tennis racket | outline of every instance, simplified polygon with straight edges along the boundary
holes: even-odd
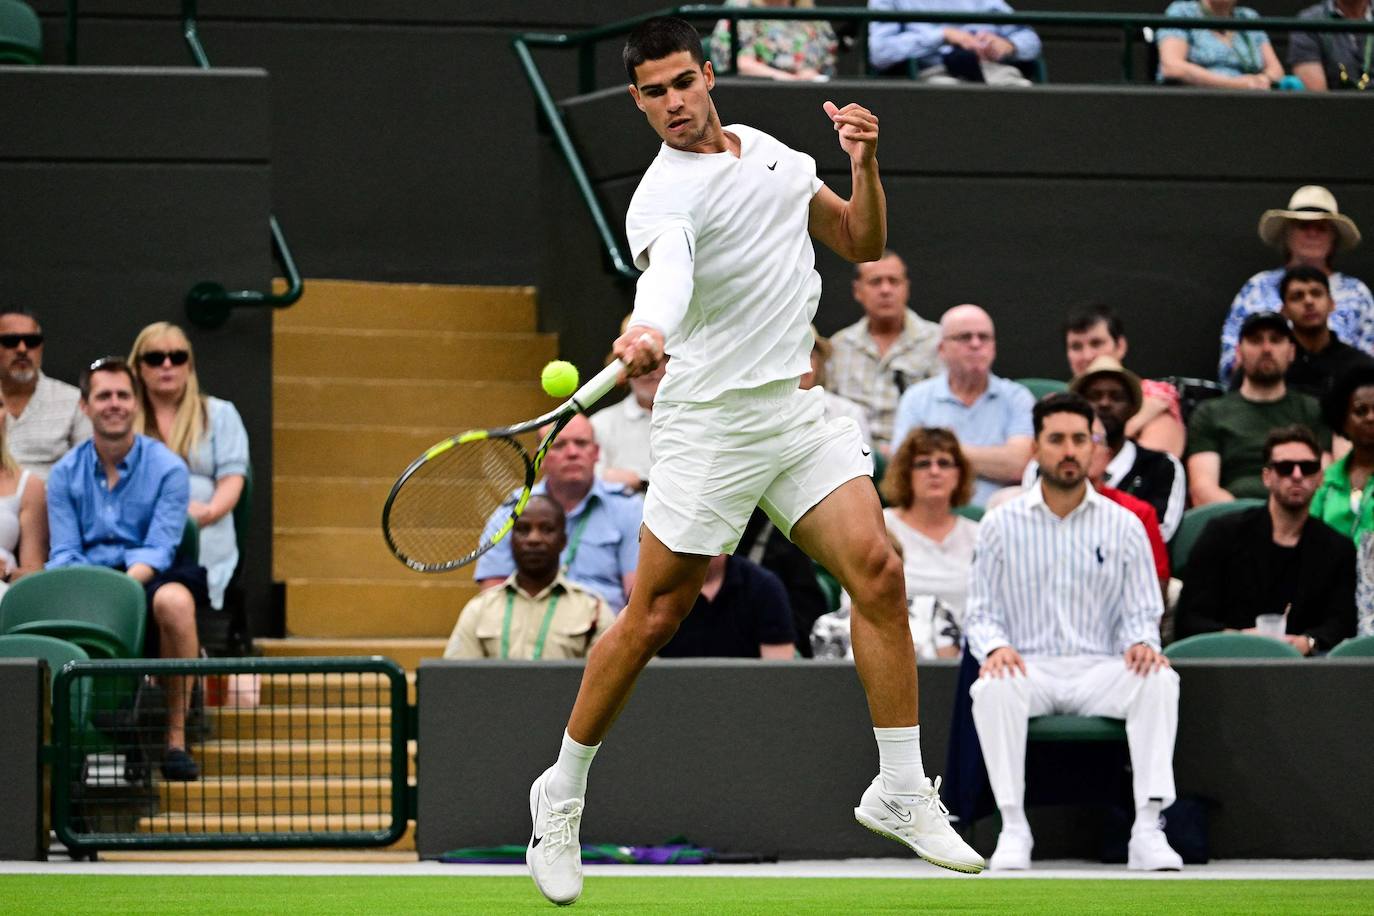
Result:
[[[423,572],[444,572],[469,564],[502,540],[512,530],[516,518],[524,511],[540,467],[553,440],[577,413],[584,411],[612,389],[625,365],[616,359],[559,406],[540,417],[513,426],[464,432],[435,444],[406,468],[390,491],[383,508],[382,527],[387,544],[395,556],[412,569]],[[532,457],[518,439],[551,423],[552,428],[539,443]]]

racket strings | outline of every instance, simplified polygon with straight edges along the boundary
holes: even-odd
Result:
[[[497,529],[510,515],[497,509],[511,509],[526,483],[527,464],[524,451],[515,441],[503,438],[489,438],[458,444],[422,463],[397,491],[389,513],[389,531],[397,552],[422,565],[449,566],[467,559],[495,534]]]

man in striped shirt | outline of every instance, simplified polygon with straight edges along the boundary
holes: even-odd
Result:
[[[1177,723],[1178,677],[1160,651],[1159,623],[1163,608],[1145,531],[1136,516],[1093,491],[1087,480],[1094,447],[1091,432],[1093,409],[1081,396],[1068,392],[1041,399],[1033,409],[1034,453],[1042,469],[1039,484],[984,517],[970,574],[966,627],[970,650],[982,663],[979,679],[971,689],[972,711],[1003,828],[990,864],[993,869],[1029,869],[1033,839],[1023,810],[1026,737],[1029,717],[1053,714],[1125,718],[1137,812],[1128,849],[1128,868],[1140,870],[1180,869],[1183,861],[1169,846],[1159,825],[1160,811],[1175,799],[1172,759]]]

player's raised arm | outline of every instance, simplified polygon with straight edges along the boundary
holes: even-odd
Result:
[[[634,310],[625,333],[613,343],[613,354],[626,365],[626,377],[634,377],[653,371],[662,363],[666,339],[679,325],[686,313],[694,289],[692,244],[686,232],[678,228],[664,233],[651,243],[647,251],[649,263],[637,284]]]
[[[876,153],[878,134],[878,118],[856,102],[840,108],[828,100],[823,107],[839,135],[840,146],[851,160],[852,197],[846,202],[825,185],[812,199],[809,214],[809,230],[812,236],[843,257],[853,262],[876,260],[881,257],[886,245],[886,202],[880,179]]]

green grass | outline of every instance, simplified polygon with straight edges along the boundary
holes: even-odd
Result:
[[[834,914],[907,912],[1053,914],[1095,913],[1342,914],[1374,913],[1374,881],[1175,881],[927,879],[651,878],[592,878],[573,912],[581,914]],[[4,914],[74,912],[110,914],[387,913],[421,914],[554,912],[525,877],[465,877],[456,869],[453,877],[360,877],[28,875],[0,876],[0,895]]]

